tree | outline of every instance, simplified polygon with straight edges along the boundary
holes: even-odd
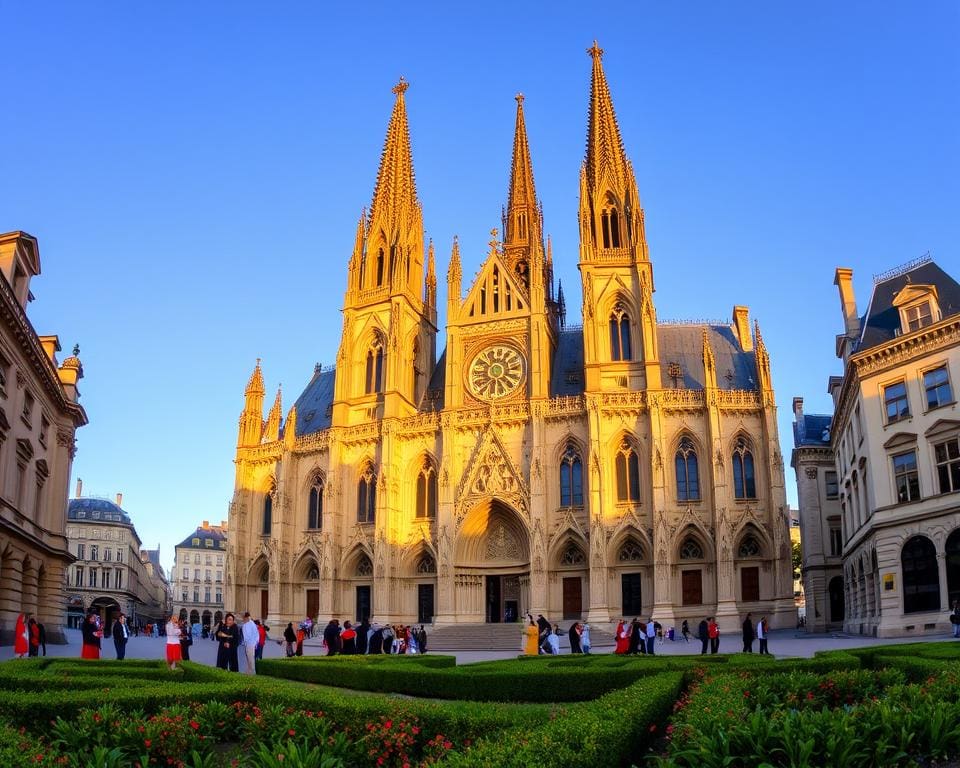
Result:
[[[792,556],[793,578],[796,580],[801,578],[802,556],[802,551],[801,544],[798,540],[792,543]]]

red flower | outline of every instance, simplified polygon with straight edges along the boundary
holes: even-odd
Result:
[[[144,745],[147,749],[148,748],[150,747],[152,742],[151,741],[150,739],[145,739],[144,741]]]
[[[291,728],[291,729],[288,730],[288,735],[290,736],[294,736],[296,732],[295,730]]]
[[[384,727],[389,730],[392,726],[392,720],[387,719],[384,723]]]
[[[452,749],[452,743],[448,740],[443,742],[443,746],[445,750],[449,750]]]
[[[657,729],[657,728],[656,724],[651,724],[649,728],[649,732],[652,733],[654,733]]]
[[[411,730],[414,735],[418,735],[420,732],[420,728],[416,726],[413,726]]]
[[[200,727],[199,723],[193,720],[191,720],[189,724],[191,728],[195,729],[193,730],[198,730]]]

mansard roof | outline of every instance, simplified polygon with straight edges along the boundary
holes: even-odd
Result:
[[[93,497],[82,497],[69,500],[67,515],[68,519],[72,521],[97,523],[114,522],[133,527],[132,521],[126,512],[119,506],[110,500]]]
[[[832,421],[832,415],[816,414],[803,414],[799,421],[795,421],[793,425],[794,441],[794,447],[813,446],[830,447],[830,428]]]
[[[220,526],[209,526],[205,528],[201,526],[176,546],[180,547],[198,549],[209,549],[204,542],[209,539],[215,542],[210,548],[217,547],[217,542],[226,541],[226,534]],[[193,542],[195,538],[200,543],[194,544]]]
[[[295,403],[297,416],[296,421],[296,436],[301,436],[330,428],[332,421],[332,406],[334,395],[335,372],[333,368],[322,369],[318,366],[315,370],[312,378]]]
[[[890,342],[901,332],[901,323],[899,310],[894,304],[894,299],[908,284],[932,286],[936,288],[942,319],[960,313],[960,284],[944,271],[933,261],[926,261],[916,266],[875,283],[871,299],[866,312],[861,321],[861,334],[857,352]]]

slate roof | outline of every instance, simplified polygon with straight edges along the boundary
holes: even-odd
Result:
[[[182,547],[198,549],[209,549],[204,542],[209,539],[217,542],[226,540],[226,535],[220,527],[213,527],[207,528],[199,527],[180,543],[176,547]],[[192,544],[194,538],[200,539],[199,544]],[[218,546],[214,544],[212,549]]]
[[[892,341],[901,330],[899,310],[893,306],[893,299],[908,283],[934,285],[937,289],[942,319],[960,313],[960,284],[944,271],[934,261],[928,261],[893,277],[876,283],[866,312],[861,321],[861,334],[857,352]]]
[[[828,447],[830,443],[830,435],[829,431],[833,416],[818,414],[803,414],[801,421],[793,423],[794,441],[795,447],[810,446],[819,446]]]
[[[717,384],[720,389],[757,390],[755,353],[742,350],[731,325],[665,324],[657,326],[659,354],[664,387],[670,387],[672,382],[668,375],[668,366],[675,362],[680,364],[683,375],[681,383],[683,388],[704,389],[704,374],[702,357],[703,347],[703,329],[706,328],[714,357],[717,375]]]
[[[585,386],[584,372],[583,330],[579,327],[563,329],[559,334],[557,348],[555,352],[550,390],[551,397],[574,395],[582,394]]]
[[[133,527],[131,519],[123,509],[113,502],[106,499],[90,497],[82,497],[69,500],[67,514],[69,520],[84,522],[115,522]]]
[[[333,368],[325,369],[315,368],[313,376],[300,396],[295,403],[297,415],[296,424],[296,436],[311,434],[331,427],[332,407],[334,395],[335,372]]]

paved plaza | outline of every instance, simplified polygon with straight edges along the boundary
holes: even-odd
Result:
[[[841,634],[810,634],[795,630],[771,631],[769,645],[771,653],[781,658],[798,657],[812,657],[817,651],[838,650],[883,644],[898,644],[912,642],[934,642],[951,639],[949,634],[912,638],[883,639]],[[131,637],[125,656],[129,659],[165,659],[165,638]],[[450,651],[436,650],[437,654],[454,655],[459,664],[514,658],[519,652],[519,631],[517,652],[505,651]],[[217,642],[199,637],[190,648],[191,660],[210,665],[216,664]],[[47,645],[48,656],[61,657],[80,657],[81,638],[79,630],[67,630],[68,643],[64,645]],[[700,652],[700,643],[692,638],[689,643],[682,640],[657,643],[656,653],[664,655],[694,655]],[[742,645],[739,635],[721,637],[720,653],[740,652]],[[280,658],[285,655],[284,647],[274,639],[268,639],[264,652],[264,658]],[[319,656],[326,653],[319,638],[315,637],[304,644],[304,655]],[[101,658],[114,659],[115,653],[112,641],[104,641]],[[12,646],[2,646],[0,650],[0,660],[8,660],[14,657]],[[593,653],[611,653],[614,646],[593,647]],[[570,650],[564,639],[560,652],[565,655]],[[241,652],[241,671],[245,663]],[[759,647],[755,641],[754,650]]]

